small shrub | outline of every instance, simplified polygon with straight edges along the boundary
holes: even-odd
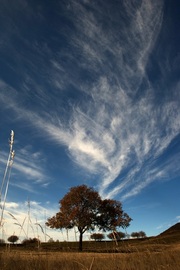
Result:
[[[50,238],[48,241],[48,243],[54,243],[55,241],[54,242],[53,238]]]
[[[14,243],[13,244],[19,240],[19,237],[15,235],[10,236],[7,240],[8,240],[8,242]]]
[[[90,236],[91,238],[92,239],[96,241],[101,241],[105,238],[104,235],[105,234],[99,233],[94,233]]]
[[[146,237],[146,233],[144,231],[141,231],[137,232],[132,232],[131,235],[133,238],[145,238]]]
[[[116,240],[117,241],[122,239],[126,237],[125,233],[121,232],[115,232],[117,231],[113,232],[107,235],[108,238],[112,240]]]
[[[37,238],[28,238],[30,239],[25,239],[22,241],[22,245],[28,246],[35,245],[39,245],[40,244],[40,240]]]

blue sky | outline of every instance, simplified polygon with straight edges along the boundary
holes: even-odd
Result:
[[[1,0],[0,17],[0,174],[2,179],[9,150],[8,140],[12,129],[15,133],[14,149],[16,153],[11,175],[4,218],[3,234],[8,235],[14,233],[23,235],[10,213],[16,218],[19,224],[26,223],[26,233],[33,234],[28,227],[28,210],[27,201],[30,201],[31,220],[37,234],[42,234],[35,222],[44,226],[45,219],[58,211],[58,202],[68,191],[70,187],[83,184],[94,187],[103,198],[110,198],[122,201],[124,209],[133,219],[128,232],[144,230],[147,235],[156,235],[180,220],[179,198],[180,192],[180,89],[179,16],[180,8],[179,1],[154,0],[99,0],[95,1],[85,0],[48,1],[42,0],[21,0],[13,1]],[[50,236],[61,240],[64,235],[47,229]]]

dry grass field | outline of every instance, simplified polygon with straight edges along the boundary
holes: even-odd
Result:
[[[150,270],[171,269],[175,270],[180,269],[180,249],[178,250],[174,249],[174,250],[162,252],[151,252],[147,251],[128,254],[112,253],[111,254],[105,253],[61,253],[43,252],[33,253],[35,252],[23,253],[16,252],[6,253],[8,252],[1,253],[0,264],[0,269],[5,270],[16,269],[21,270],[62,270],[87,270],[101,270],[121,270]]]
[[[157,237],[135,240],[127,240],[118,242],[118,245],[112,242],[84,242],[84,252],[79,253],[76,249],[77,247],[77,243],[55,243],[52,245],[43,243],[39,249],[30,247],[28,249],[20,245],[8,247],[3,245],[0,250],[0,269],[3,270],[52,270],[108,270],[154,270],[167,269],[176,270],[180,269],[180,229],[178,223],[173,230],[166,231]]]

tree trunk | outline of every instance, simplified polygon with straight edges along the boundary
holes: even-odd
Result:
[[[82,246],[83,234],[84,233],[80,232],[79,239],[79,251],[82,251]]]

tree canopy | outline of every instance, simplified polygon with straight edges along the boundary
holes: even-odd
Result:
[[[96,241],[101,241],[105,238],[104,234],[100,233],[95,233],[91,234],[90,238]]]
[[[82,241],[84,232],[89,230],[93,230],[96,228],[98,228],[105,231],[110,230],[114,230],[120,226],[124,228],[128,226],[131,220],[131,218],[122,210],[122,206],[120,202],[113,200],[102,200],[100,196],[97,191],[92,188],[85,185],[80,186],[72,187],[68,193],[59,201],[60,207],[59,211],[52,217],[47,220],[46,225],[51,228],[62,229],[72,229],[73,227],[77,227],[79,232],[79,250],[82,250]]]
[[[117,226],[118,227],[127,228],[129,225],[132,219],[128,216],[128,214],[123,211],[121,202],[114,200],[108,199],[104,199],[106,200],[102,200],[101,203],[99,211],[99,228],[105,231],[116,231]]]
[[[109,239],[118,241],[121,240],[121,239],[126,237],[126,234],[123,232],[118,232],[114,231],[116,232],[112,232],[107,235],[107,236]]]
[[[13,243],[13,244],[19,240],[19,237],[15,235],[11,235],[10,238],[9,236],[7,240],[12,243]]]
[[[133,238],[145,238],[146,237],[146,233],[144,231],[141,231],[137,232],[132,232],[131,235]]]

